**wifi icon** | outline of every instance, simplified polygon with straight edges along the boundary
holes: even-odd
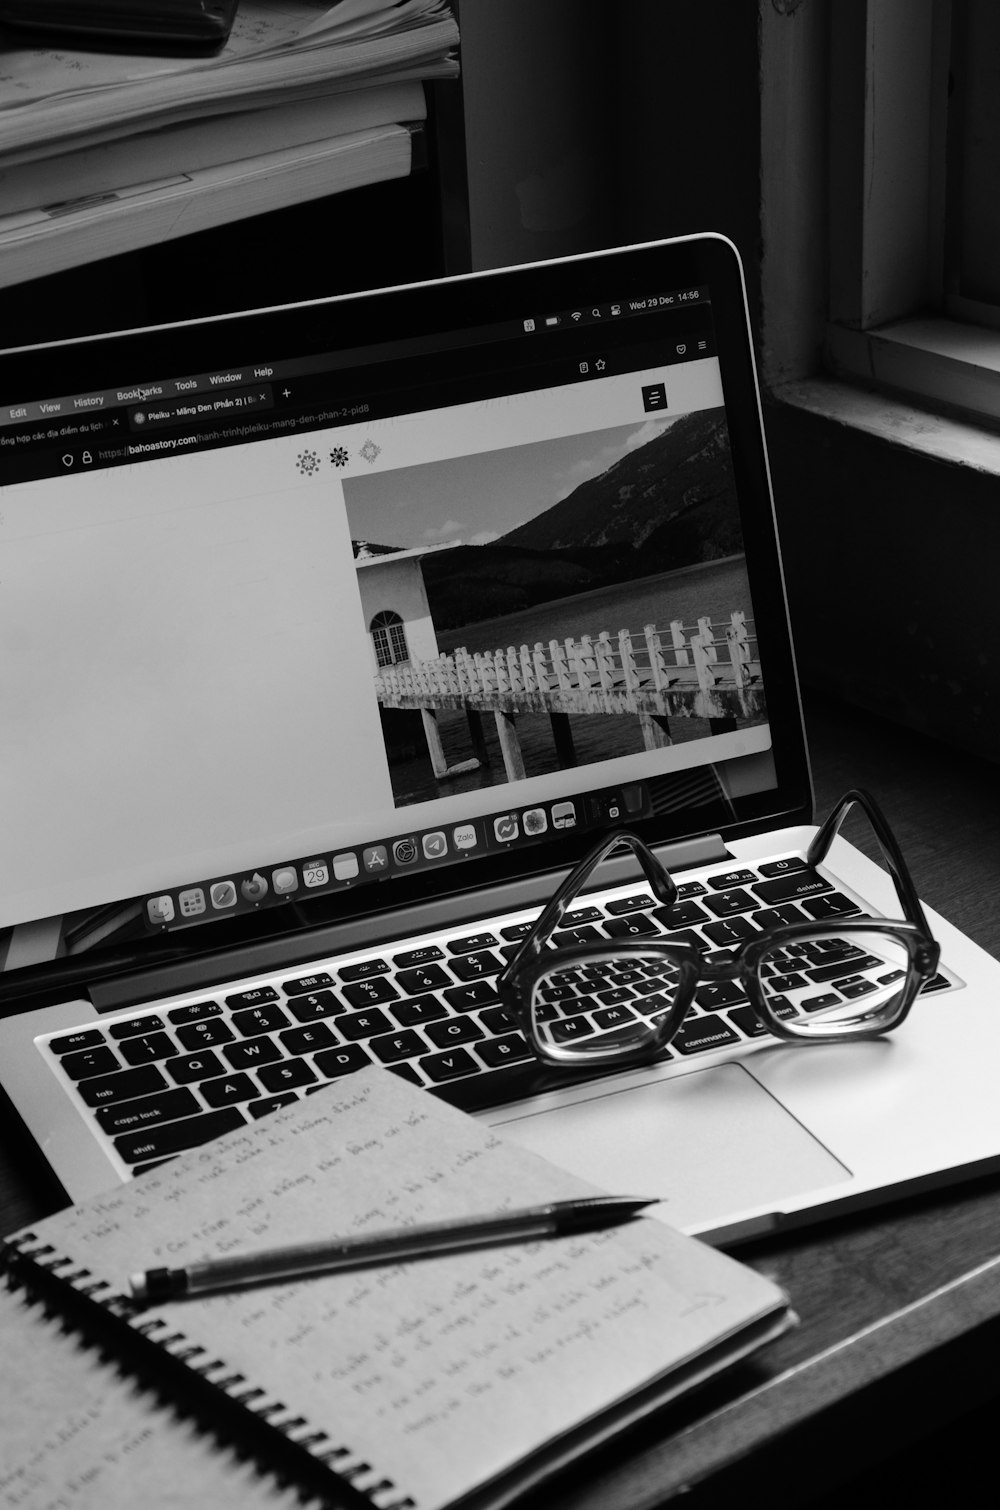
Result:
[[[582,317],[582,311],[573,311],[571,317],[575,321],[579,321]]]

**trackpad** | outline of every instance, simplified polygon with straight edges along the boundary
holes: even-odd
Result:
[[[781,1208],[783,1201],[848,1180],[850,1172],[739,1064],[731,1063],[675,1076],[652,1070],[568,1090],[569,1101],[554,1107],[509,1106],[486,1114],[484,1120],[503,1129],[504,1136],[612,1192],[666,1199],[662,1215],[674,1226],[702,1234],[724,1227],[731,1218],[759,1207]]]

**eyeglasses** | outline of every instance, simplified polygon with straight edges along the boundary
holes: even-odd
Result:
[[[904,1020],[921,988],[936,972],[940,955],[896,840],[873,797],[858,789],[844,795],[815,835],[804,857],[810,870],[822,864],[847,814],[857,804],[871,823],[904,914],[901,921],[849,916],[837,921],[795,922],[754,933],[734,950],[711,953],[669,931],[678,893],[676,882],[641,839],[625,830],[606,837],[580,862],[542,912],[528,936],[497,979],[499,997],[522,1026],[538,1058],[547,1065],[580,1068],[646,1062],[666,1048],[688,1014],[700,983],[738,982],[761,1029],[789,1042],[839,1042],[870,1038],[891,1031]],[[663,938],[579,940],[580,929],[568,927],[571,943],[559,939],[560,926],[598,865],[620,846],[632,850],[661,908]],[[683,918],[672,925],[683,930]]]

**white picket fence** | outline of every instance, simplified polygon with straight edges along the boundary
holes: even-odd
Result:
[[[470,654],[464,647],[433,659],[383,668],[375,675],[378,700],[385,708],[461,708],[511,714],[533,710],[555,713],[710,717],[754,717],[762,710],[762,689],[755,637],[743,613],[736,610],[724,624],[712,624],[707,616],[698,619],[696,628],[673,620],[666,632],[648,624],[640,636],[624,630],[503,648]]]

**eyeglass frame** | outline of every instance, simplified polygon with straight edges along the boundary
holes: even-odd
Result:
[[[875,1038],[901,1025],[923,986],[937,971],[941,955],[897,841],[875,798],[863,788],[853,788],[843,795],[812,838],[805,854],[805,864],[814,869],[823,863],[847,815],[857,804],[870,822],[905,916],[900,920],[844,915],[843,931],[888,935],[903,945],[907,953],[908,976],[900,995],[902,1003],[888,1024],[834,1024],[832,1032],[795,1033],[767,1005],[758,968],[760,957],[789,943],[825,936],[837,925],[835,918],[779,925],[741,943],[728,958],[709,961],[694,944],[653,938],[590,941],[551,950],[549,945],[572,903],[577,901],[594,870],[621,845],[631,849],[658,903],[672,909],[678,897],[677,883],[641,837],[625,829],[606,835],[581,859],[543,909],[523,943],[496,978],[499,999],[521,1025],[538,1059],[547,1066],[577,1070],[647,1063],[668,1046],[689,1012],[698,984],[739,981],[759,1022],[778,1038],[791,1043],[833,1043]],[[664,1010],[649,1043],[630,1048],[609,1048],[603,1054],[597,1041],[592,1052],[564,1051],[539,1036],[530,1005],[534,987],[545,974],[612,954],[628,957],[642,954],[676,962],[681,971],[673,1004]],[[554,955],[566,962],[554,966]]]

